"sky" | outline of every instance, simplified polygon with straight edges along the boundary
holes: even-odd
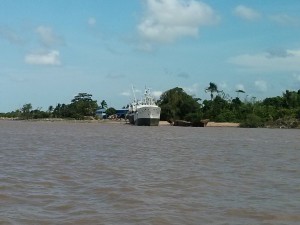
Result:
[[[237,90],[242,90],[246,93],[238,96],[243,99],[274,97],[280,95],[286,90],[300,90],[300,0],[294,0],[161,0],[13,0],[0,0],[0,112],[7,112],[19,109],[25,104],[31,103],[33,107],[47,110],[50,105],[55,106],[59,103],[69,104],[77,93],[89,93],[99,103],[104,99],[109,107],[120,108],[126,105],[133,99],[132,86],[134,87],[137,97],[141,96],[145,87],[149,88],[157,100],[162,93],[172,88],[181,87],[189,94],[202,99],[209,99],[211,95],[204,90],[213,81],[222,90],[233,98],[237,96]]]

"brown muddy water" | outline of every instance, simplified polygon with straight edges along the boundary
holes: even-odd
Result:
[[[138,127],[121,124],[81,123],[61,122],[40,122],[0,121],[0,224],[94,224],[117,225],[137,224],[141,225],[226,224],[262,224],[267,225],[300,224],[300,130],[221,128],[189,128],[165,126],[155,127]]]

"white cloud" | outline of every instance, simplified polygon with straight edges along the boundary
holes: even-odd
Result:
[[[300,82],[300,74],[293,74],[293,76],[297,82]]]
[[[286,57],[293,56],[292,54],[285,49],[280,49],[280,48],[278,49],[274,48],[276,49],[271,49],[267,50],[268,56],[269,57],[282,57],[282,58]]]
[[[133,90],[129,91],[131,90],[122,91],[124,92],[120,93],[120,95],[125,96],[133,96],[135,95],[137,99],[139,99],[141,95],[141,93],[145,93],[143,92],[139,89],[137,89],[134,87],[133,86]]]
[[[109,73],[106,77],[109,79],[120,79],[125,77],[125,75],[121,74],[117,74]]]
[[[300,71],[300,49],[294,50],[285,50],[283,55],[282,51],[281,53],[273,52],[266,52],[255,54],[245,54],[230,58],[228,62],[236,65],[240,67],[256,71],[262,71],[273,72],[271,71],[280,72],[293,72]]]
[[[12,44],[22,44],[24,42],[22,38],[13,30],[9,28],[5,27],[0,27],[0,38],[2,38],[6,40]]]
[[[157,99],[160,98],[160,97],[163,92],[161,91],[151,91],[151,93],[150,93],[153,97]],[[144,94],[143,92],[143,95],[141,90],[138,90],[134,89],[134,92],[137,99],[141,99]],[[133,97],[134,95],[132,91],[130,91],[126,90],[127,91],[123,91],[121,94],[120,92],[120,95],[128,97],[128,96],[132,96]]]
[[[241,18],[246,20],[253,21],[260,19],[261,16],[260,13],[253,9],[243,5],[241,5],[237,6],[234,10],[235,15],[236,15]]]
[[[300,19],[298,17],[294,17],[286,14],[279,14],[275,15],[269,16],[269,20],[270,20],[280,25],[287,26],[300,26]]]
[[[36,32],[39,36],[39,41],[40,39],[41,44],[47,47],[59,45],[62,45],[64,42],[63,38],[57,35],[52,29],[52,28],[44,26],[40,26],[36,28]]]
[[[235,86],[236,90],[240,90],[245,91],[245,88],[243,84],[238,84]]]
[[[256,82],[255,80],[255,84],[254,82],[256,89],[257,87],[258,91],[262,92],[266,92],[268,88],[267,87],[267,83],[265,81],[261,80],[257,80]]]
[[[96,19],[92,17],[91,16],[88,20],[88,25],[92,27],[96,25]]]
[[[191,0],[146,0],[146,11],[144,16],[141,22],[137,28],[140,35],[143,39],[148,41],[162,43],[171,42],[179,38],[187,36],[194,37],[198,36],[199,27],[201,26],[215,24],[219,19],[218,17],[210,6],[206,4],[199,1]]]
[[[39,53],[31,53],[26,55],[25,58],[25,62],[29,64],[38,65],[60,65],[61,63],[59,57],[60,54],[59,51],[53,50],[51,51]]]
[[[155,97],[153,98],[157,98],[157,99],[161,97],[159,96],[161,96],[163,92],[161,91],[154,91],[150,93]]]
[[[199,91],[199,85],[198,83],[194,83],[192,86],[188,87],[183,87],[183,90],[187,93],[193,95],[197,95]]]
[[[147,43],[139,43],[137,46],[137,50],[143,51],[146,52],[152,52],[153,50],[153,46],[151,44]]]
[[[228,89],[228,86],[226,82],[221,82],[219,85],[219,87],[221,90]]]
[[[129,91],[125,91],[120,94],[123,96],[131,96],[131,93]]]
[[[184,79],[188,79],[190,76],[188,73],[184,72],[179,72],[177,75],[177,77],[184,78]]]

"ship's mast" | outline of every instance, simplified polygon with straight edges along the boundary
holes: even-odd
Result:
[[[138,102],[137,101],[134,89],[133,85],[132,84],[132,89],[134,98],[134,102]]]

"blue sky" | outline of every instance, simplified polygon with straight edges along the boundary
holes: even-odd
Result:
[[[237,96],[235,90],[243,89],[246,93],[243,97],[260,99],[281,95],[284,90],[300,90],[300,0],[228,0],[224,1],[216,0],[83,0],[30,0],[0,0],[0,112],[7,112],[21,108],[24,103],[32,103],[33,107],[47,110],[48,106],[60,103],[69,104],[72,98],[79,92],[88,92],[100,103],[104,98],[110,107],[120,108],[132,100],[131,88],[132,84],[138,92],[148,86],[157,99],[162,92],[178,86],[183,88],[188,93],[204,99],[209,98],[209,94],[204,91],[211,81],[216,83],[221,90],[233,97]]]

